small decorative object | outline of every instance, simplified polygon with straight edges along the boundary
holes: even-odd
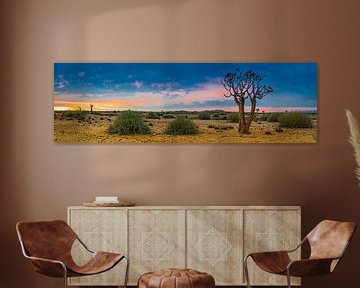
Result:
[[[97,198],[96,196],[94,203],[119,203],[118,197],[116,196],[98,196]]]
[[[317,65],[313,63],[54,63],[54,142],[59,143],[283,143],[317,143]],[[281,128],[283,133],[276,133]]]
[[[120,201],[117,196],[97,196],[96,198],[95,196],[95,201],[91,202],[85,202],[84,201],[83,206],[90,207],[128,207],[135,206],[135,203],[126,201]]]
[[[360,135],[359,126],[357,121],[353,114],[348,110],[346,110],[346,114],[350,131],[350,135],[349,140],[354,149],[354,156],[357,164],[356,171],[355,169],[356,176],[359,181],[359,186],[360,184]]]

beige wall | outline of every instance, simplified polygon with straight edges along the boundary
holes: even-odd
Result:
[[[303,234],[322,218],[360,221],[360,191],[354,175],[354,161],[351,147],[347,142],[348,132],[343,108],[350,108],[360,119],[360,36],[360,1],[310,0],[300,1],[252,0],[244,1],[180,0],[176,1],[98,0],[7,0],[0,3],[1,23],[0,107],[1,127],[1,236],[0,287],[62,287],[61,281],[36,275],[29,264],[21,256],[15,233],[15,223],[20,220],[65,218],[67,206],[90,200],[96,195],[114,194],[142,205],[301,205],[303,209]],[[274,62],[317,62],[319,67],[319,98],[320,118],[319,143],[315,145],[58,145],[53,143],[53,63],[62,61],[75,62]],[[356,236],[349,252],[335,274],[329,277],[306,279],[303,287],[341,287],[344,280],[347,287],[359,287],[355,280],[358,276],[357,259],[360,255],[359,235]]]

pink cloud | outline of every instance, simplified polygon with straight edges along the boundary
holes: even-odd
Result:
[[[200,102],[200,103],[211,100],[218,100],[223,98],[224,92],[223,88],[221,86],[209,83],[201,86],[200,86],[198,90],[194,90],[187,93],[182,100],[182,101],[185,105],[189,105],[193,103],[194,102]]]

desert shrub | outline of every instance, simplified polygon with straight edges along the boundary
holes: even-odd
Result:
[[[317,119],[317,114],[311,113],[313,114],[308,115],[310,116],[312,120],[316,121]]]
[[[174,119],[175,117],[173,115],[169,114],[164,114],[162,117],[165,119]]]
[[[80,111],[65,111],[61,113],[64,118],[70,119],[74,119],[82,121],[86,119],[86,112]]]
[[[238,123],[239,121],[239,114],[237,113],[232,113],[228,115],[228,121],[232,123]]]
[[[220,114],[220,120],[228,120],[228,118],[226,114],[222,114],[221,116]]]
[[[160,119],[160,114],[155,112],[150,112],[147,114],[147,118],[150,119]]]
[[[196,126],[193,121],[189,119],[182,116],[178,116],[168,124],[167,129],[166,127],[165,132],[166,134],[179,135],[188,135],[197,134],[198,130]]]
[[[112,134],[128,135],[133,134],[148,134],[152,133],[148,125],[144,123],[144,122],[140,114],[136,112],[128,110],[129,111],[124,111],[119,114],[114,121],[110,126],[108,130],[109,133]]]
[[[313,124],[310,116],[304,113],[298,112],[290,112],[285,114],[284,114],[279,117],[279,125],[280,127],[291,128],[312,128]]]
[[[279,122],[279,116],[282,114],[278,113],[272,113],[267,116],[267,121],[270,122]]]
[[[259,121],[268,121],[268,115],[266,114],[261,114],[263,115],[259,115],[258,118]]]
[[[193,120],[198,119],[198,116],[196,115],[189,115],[186,117]]]
[[[215,120],[219,120],[220,119],[220,115],[217,113],[213,114],[212,114],[211,118]]]
[[[211,114],[207,112],[200,112],[198,115],[198,119],[203,120],[210,120],[211,116]]]

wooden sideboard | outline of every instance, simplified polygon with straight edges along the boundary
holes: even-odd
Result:
[[[186,267],[210,273],[214,276],[217,285],[227,285],[234,286],[245,285],[245,280],[243,272],[243,257],[250,252],[287,249],[295,247],[301,241],[301,208],[297,206],[162,206],[112,207],[90,208],[82,207],[68,207],[68,223],[92,250],[108,251],[129,254],[130,262],[129,285],[136,285],[140,275],[146,272],[167,268],[181,268]],[[122,263],[106,273],[91,276],[70,278],[69,285],[122,285],[126,263]],[[262,271],[250,260],[249,265],[250,277],[252,285],[286,285],[286,277],[269,274]],[[90,257],[77,241],[73,247],[72,252],[74,259],[79,263],[85,263]],[[301,253],[299,249],[292,257],[299,260]],[[300,285],[300,280],[296,277],[291,281],[296,285]]]

